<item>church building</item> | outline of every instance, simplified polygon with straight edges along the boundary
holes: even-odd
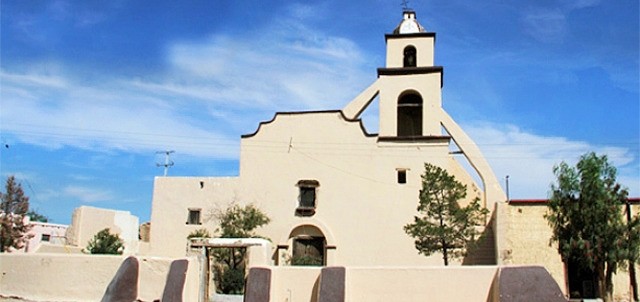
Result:
[[[411,222],[417,213],[418,198],[425,162],[445,169],[468,188],[467,203],[478,196],[483,207],[493,212],[496,203],[506,201],[506,197],[490,167],[475,144],[442,107],[443,67],[434,64],[435,33],[428,31],[417,21],[415,11],[403,11],[403,19],[391,34],[386,35],[386,66],[377,69],[377,79],[341,109],[305,112],[277,112],[270,121],[262,121],[254,132],[241,137],[238,177],[159,177],[155,179],[151,219],[150,254],[174,257],[184,256],[188,235],[198,229],[205,228],[212,232],[217,228],[212,214],[233,204],[253,204],[271,218],[271,222],[257,231],[273,243],[272,257],[274,265],[289,265],[300,257],[312,257],[325,266],[340,265],[442,265],[442,255],[427,257],[418,254],[413,239],[404,232],[403,226]],[[462,259],[464,263],[496,264],[496,256],[493,221],[489,214],[484,229],[485,244],[473,257]],[[361,115],[374,101],[379,103],[379,133],[368,133],[362,124]]]

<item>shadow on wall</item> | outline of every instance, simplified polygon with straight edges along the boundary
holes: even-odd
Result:
[[[134,257],[128,257],[123,262],[108,286],[102,298],[101,302],[141,301],[138,297],[139,261]],[[162,301],[183,302],[183,292],[186,279],[186,274],[188,267],[188,261],[184,259],[172,261],[168,273],[161,299],[156,301]]]
[[[245,301],[304,301],[327,302],[363,301],[424,301],[424,297],[429,297],[429,301],[437,302],[442,301],[511,302],[524,301],[563,302],[567,301],[559,287],[545,268],[537,266],[499,267],[494,266],[472,267],[456,267],[392,268],[375,267],[369,268],[323,267],[318,275],[308,279],[303,276],[313,276],[303,269],[290,267],[286,268],[264,267],[249,269],[245,294]],[[394,286],[388,286],[390,279],[394,281]]]
[[[495,235],[495,224],[497,220],[496,218],[497,208],[492,213],[491,218],[478,239],[474,245],[468,248],[467,255],[463,258],[462,265],[496,265],[497,263]]]

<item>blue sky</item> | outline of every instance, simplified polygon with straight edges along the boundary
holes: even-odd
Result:
[[[163,170],[155,165],[164,159],[157,151],[173,150],[170,176],[237,176],[240,135],[254,132],[260,121],[269,120],[276,111],[339,109],[376,79],[376,68],[384,65],[385,49],[384,34],[392,31],[401,19],[401,1],[160,1],[31,1],[3,1],[1,9],[0,116],[0,176],[15,175],[31,198],[31,206],[57,223],[70,223],[72,210],[81,205],[128,210],[145,222],[149,219],[154,177],[162,175]],[[629,188],[632,196],[640,196],[639,1],[561,0],[512,1],[490,0],[479,3],[465,0],[413,1],[409,3],[423,26],[437,34],[435,63],[444,67],[443,106],[479,145],[500,180],[509,174],[511,198],[547,198],[553,166],[563,160],[574,164],[581,154],[590,151],[606,154],[618,168],[620,182]],[[377,132],[375,113],[365,115],[368,131]]]

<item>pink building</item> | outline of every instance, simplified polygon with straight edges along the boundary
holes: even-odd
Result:
[[[65,234],[68,226],[59,224],[38,222],[29,222],[32,226],[30,233],[34,236],[26,243],[24,250],[24,252],[29,253],[33,253],[37,251],[41,244],[64,245],[66,244]]]

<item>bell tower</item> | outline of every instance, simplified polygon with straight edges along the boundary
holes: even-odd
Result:
[[[405,10],[403,14],[403,19],[391,34],[385,35],[386,43],[386,67],[378,69],[378,77],[380,82],[379,101],[380,110],[379,127],[379,134],[381,138],[411,138],[441,136],[441,128],[437,110],[441,109],[442,66],[434,66],[434,55],[435,33],[426,31],[424,27],[417,21],[415,11]]]
[[[434,162],[438,160],[448,159],[448,166],[454,171],[461,171],[465,169],[452,157],[463,156],[477,173],[482,183],[479,187],[483,188],[485,209],[493,209],[493,203],[506,201],[506,196],[492,170],[477,146],[463,130],[442,107],[443,66],[434,66],[435,33],[427,31],[417,20],[415,12],[405,8],[402,20],[392,33],[385,35],[386,45],[386,66],[377,70],[378,79],[363,91],[341,110],[346,119],[356,120],[377,97],[379,108],[379,130],[376,142],[377,146],[412,149],[416,147],[426,152],[435,152],[437,159],[427,155],[423,160]],[[452,154],[448,147],[452,140],[459,150]]]

